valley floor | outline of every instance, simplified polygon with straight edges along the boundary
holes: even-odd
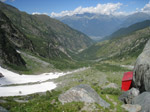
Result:
[[[126,112],[121,108],[122,103],[118,100],[118,96],[119,96],[121,92],[120,88],[121,86],[121,82],[123,75],[124,72],[131,71],[133,67],[134,66],[126,65],[119,65],[119,63],[115,63],[110,61],[104,61],[102,62],[97,62],[93,64],[88,68],[83,68],[79,69],[69,72],[45,73],[38,75],[20,75],[16,73],[14,73],[6,69],[0,67],[0,70],[5,77],[0,79],[0,97],[0,106],[1,106],[7,109],[11,112],[23,112],[21,111],[28,112],[63,112],[61,111],[68,112],[93,112],[97,111],[100,112]],[[82,102],[75,102],[67,103],[63,105],[62,104],[58,99],[59,95],[63,93],[69,89],[80,84],[87,84],[93,88],[98,94],[101,97],[112,106],[108,109],[103,108],[97,104],[93,104],[89,105]],[[102,89],[102,88],[110,83],[114,83],[118,85],[119,89],[112,89],[110,88],[106,89]]]

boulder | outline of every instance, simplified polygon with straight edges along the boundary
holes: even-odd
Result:
[[[63,94],[60,95],[58,99],[59,99],[60,102],[62,102],[62,104],[75,101],[76,102],[80,102],[78,101],[89,103],[97,103],[101,106],[107,108],[111,105],[105,101],[97,94],[95,90],[90,87],[89,85],[82,84],[77,86],[76,86],[70,89]]]
[[[0,78],[4,77],[4,76],[1,72],[0,74]]]
[[[0,112],[10,112],[4,108],[0,106]]]
[[[133,74],[133,81],[132,86],[139,89],[141,91],[139,92],[150,91],[150,40],[149,40],[146,45],[143,51],[139,56],[136,61]]]
[[[131,88],[129,91],[123,92],[123,94],[119,97],[119,101],[120,100],[126,104],[131,104],[134,97],[138,96],[139,94],[139,90],[135,88]]]
[[[7,101],[5,100],[0,99],[0,103],[7,103]]]
[[[143,93],[133,99],[132,104],[136,104],[141,105],[142,109],[141,112],[150,112],[150,92],[143,92]]]
[[[127,104],[123,104],[121,107],[125,109],[126,111],[131,112],[140,112],[141,110],[141,106],[137,104],[135,105]]]
[[[117,89],[119,88],[117,84],[113,83],[111,83],[107,85],[102,87],[102,89],[112,88]]]

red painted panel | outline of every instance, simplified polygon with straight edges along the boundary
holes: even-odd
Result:
[[[133,72],[131,71],[129,72],[125,72],[123,77],[122,80],[122,81],[126,81],[134,79],[133,78]]]
[[[122,81],[122,85],[121,89],[124,91],[128,91],[130,88],[132,81],[133,80],[128,80],[130,81]]]

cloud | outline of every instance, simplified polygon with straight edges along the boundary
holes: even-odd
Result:
[[[47,13],[43,13],[37,12],[33,12],[32,15],[50,15]]]
[[[85,8],[81,7],[81,6],[72,11],[67,11],[69,10],[63,11],[59,13],[52,12],[51,15],[53,17],[59,17],[66,16],[68,16],[66,15],[71,16],[75,14],[91,13],[102,14],[108,15],[112,14],[119,9],[121,8],[119,7],[123,4],[119,3],[115,3],[117,4],[112,3],[109,3],[105,4],[97,4],[97,6],[95,7],[87,7]]]
[[[150,2],[144,6],[145,7],[141,9],[141,11],[146,13],[150,13]]]

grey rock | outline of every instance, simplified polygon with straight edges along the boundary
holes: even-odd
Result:
[[[132,86],[139,89],[140,91],[141,92],[146,91],[150,91],[150,40],[149,40],[146,45],[143,51],[139,56],[136,61],[136,63],[134,69],[133,78],[133,82]]]
[[[0,74],[0,78],[4,77],[4,76],[1,72]]]
[[[83,79],[79,79],[78,82],[83,82],[84,80]]]
[[[60,99],[58,100],[64,104],[65,103],[76,101],[74,102],[82,101],[80,102],[93,103],[97,103],[101,106],[107,108],[111,105],[105,101],[96,93],[94,89],[93,89],[88,85],[82,84],[80,85],[79,85],[70,89],[63,94],[60,95],[58,99]]]
[[[120,100],[126,104],[131,104],[134,97],[138,96],[139,94],[139,90],[135,88],[131,88],[129,91],[123,92],[123,94],[119,97],[119,101]]]
[[[119,88],[117,84],[113,83],[111,83],[107,85],[102,87],[102,89],[111,88],[118,89]]]
[[[140,112],[141,110],[141,106],[137,104],[135,105],[127,104],[123,104],[121,107],[125,109],[126,111],[131,112]]]
[[[5,100],[0,99],[0,103],[7,103],[7,101]]]
[[[10,112],[4,108],[0,106],[0,112]]]
[[[141,105],[142,109],[141,112],[150,112],[150,92],[144,92],[138,96],[134,98],[132,104],[137,104]]]
[[[84,105],[80,112],[84,111],[89,112],[98,112],[98,109],[97,109],[95,104],[89,103],[84,103]]]
[[[30,101],[26,100],[23,100],[15,99],[13,100],[19,103],[28,103]]]

